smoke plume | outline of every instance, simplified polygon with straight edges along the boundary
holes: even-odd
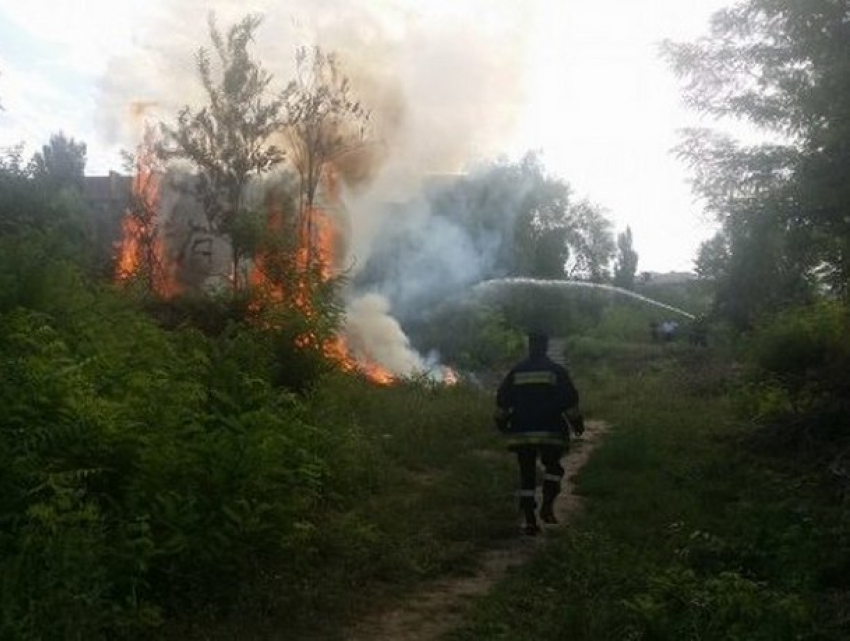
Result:
[[[409,341],[398,322],[391,316],[387,299],[377,294],[366,294],[352,301],[346,309],[346,334],[349,340],[349,346],[357,359],[372,360],[397,374],[404,375],[411,375],[427,369],[425,363],[418,353],[411,348]]]
[[[242,0],[161,0],[138,31],[137,53],[111,60],[101,85],[100,114],[106,136],[114,143],[131,149],[138,140],[142,119],[173,122],[181,106],[201,106],[206,100],[197,76],[195,53],[200,46],[210,47],[206,17],[212,9],[222,31],[249,13],[261,13],[265,19],[256,34],[254,54],[275,77],[274,88],[281,90],[293,75],[295,48],[314,45],[336,52],[356,94],[373,112],[375,144],[336,167],[346,180],[342,195],[348,216],[349,254],[342,262],[356,270],[367,263],[377,236],[388,223],[389,203],[409,201],[420,189],[424,176],[459,172],[472,161],[495,155],[509,134],[523,101],[521,81],[533,4],[496,0],[473,0],[423,3],[412,0],[257,0],[247,3]],[[401,373],[423,364],[390,314],[389,304],[375,293],[349,303],[348,332],[358,337],[360,348]],[[435,283],[458,274],[468,279],[471,256],[443,266],[444,274],[435,274]],[[459,253],[480,251],[459,244]],[[437,223],[450,232],[450,221]],[[414,287],[429,287],[428,283],[420,280]],[[408,285],[401,281],[395,285],[401,291]],[[454,243],[449,233],[445,242]]]

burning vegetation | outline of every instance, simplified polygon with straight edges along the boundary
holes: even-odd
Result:
[[[248,300],[247,312],[259,318],[265,306],[279,305],[297,312],[307,323],[294,342],[300,348],[317,350],[345,370],[361,372],[382,385],[427,369],[386,307],[379,312],[390,318],[346,314],[342,330],[330,336],[316,328],[326,323],[323,310],[329,296],[337,295],[340,276],[346,268],[348,213],[344,200],[347,181],[360,181],[370,173],[357,165],[376,161],[370,111],[357,100],[337,57],[316,47],[297,51],[295,77],[281,92],[271,92],[272,77],[248,51],[261,18],[250,15],[223,33],[210,18],[211,51],[198,51],[198,72],[209,102],[198,109],[183,107],[174,125],[161,124],[158,130],[148,128],[133,164],[132,192],[116,260],[116,280],[141,282],[148,293],[162,299],[229,287],[235,300]],[[383,335],[361,325],[365,322],[388,330]],[[385,349],[386,341],[395,341],[395,349]],[[442,381],[454,377],[439,373]]]
[[[176,265],[167,254],[161,230],[161,223],[159,213],[162,172],[157,170],[158,166],[151,142],[151,133],[147,132],[136,156],[132,161],[135,171],[132,181],[128,207],[122,222],[122,235],[118,247],[115,278],[121,283],[140,279],[149,291],[163,298],[172,298],[180,293],[181,288],[176,276]]]
[[[165,229],[179,225],[179,211],[163,212],[161,192],[169,182],[168,175],[151,169],[155,164],[148,149],[141,149],[137,157],[137,171],[133,178],[130,204],[123,218],[121,239],[117,246],[115,277],[118,284],[139,283],[152,295],[166,300],[187,292],[179,251],[170,245]],[[319,291],[337,276],[335,266],[342,264],[340,232],[333,216],[315,204],[310,210],[311,227],[302,226],[292,256],[287,256],[285,247],[277,246],[278,255],[273,255],[273,246],[256,255],[246,267],[248,287],[239,289],[249,298],[248,308],[257,318],[265,305],[292,305],[309,323],[316,320],[319,313],[315,299]],[[298,347],[317,349],[345,371],[361,373],[375,383],[389,384],[397,380],[397,374],[370,358],[366,349],[352,351],[344,334],[336,334],[320,340],[315,333],[307,331],[295,339]],[[285,207],[280,203],[270,202],[265,231],[272,236],[279,236],[288,229],[283,220]],[[186,244],[203,253],[206,245],[196,239]],[[275,264],[288,261],[294,269],[275,269]],[[231,271],[225,279],[232,284],[241,275]],[[206,282],[213,283],[217,281],[211,268]],[[342,202],[335,202],[336,209],[342,209]]]

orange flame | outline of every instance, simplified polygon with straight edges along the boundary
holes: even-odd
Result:
[[[396,376],[387,369],[376,363],[365,359],[358,359],[353,356],[343,336],[336,335],[323,346],[323,350],[326,357],[338,364],[343,371],[361,374],[374,383],[381,385],[390,385],[396,382]]]
[[[385,385],[392,384],[396,379],[395,375],[388,369],[371,360],[355,357],[342,335],[337,335],[322,347],[326,356],[339,364],[343,370],[361,373],[374,383]],[[334,268],[340,261],[337,255],[338,239],[338,231],[331,217],[317,208],[313,211],[315,242],[315,257],[318,262],[318,271],[322,280],[326,281],[332,277]],[[337,197],[337,190],[331,186],[328,190],[333,197]]]
[[[142,233],[141,226],[139,222],[128,212],[126,212],[122,224],[122,238],[118,250],[118,257],[116,263],[116,279],[120,281],[124,281],[129,279],[138,271],[140,262],[140,244],[139,239]]]
[[[385,385],[392,384],[396,378],[393,373],[376,362],[362,358],[356,358],[347,344],[344,336],[336,335],[323,346],[323,351],[328,358],[338,363],[341,368],[346,371],[361,373],[374,383]],[[337,239],[338,232],[331,218],[319,209],[314,209],[315,254],[320,278],[325,282],[333,276],[333,268],[338,260],[336,255]]]
[[[176,263],[168,256],[160,230],[159,219],[160,177],[152,168],[154,161],[152,142],[147,138],[139,147],[136,171],[131,187],[130,204],[122,222],[122,239],[119,243],[115,279],[120,282],[127,282],[135,278],[142,277],[146,279],[149,290],[164,298],[170,298],[180,293],[181,289],[176,274]]]
[[[459,379],[458,375],[456,371],[449,367],[443,367],[443,381],[445,385],[450,386],[456,385],[458,383]]]
[[[177,264],[169,255],[160,232],[159,219],[160,175],[154,171],[155,163],[151,141],[147,139],[140,145],[137,159],[137,170],[132,182],[131,204],[122,220],[122,239],[119,243],[115,277],[118,282],[126,282],[140,277],[146,278],[149,290],[164,298],[171,298],[179,294],[182,289],[176,275]],[[310,224],[301,229],[298,248],[295,256],[296,280],[288,285],[289,293],[279,283],[276,287],[268,276],[266,260],[260,255],[254,260],[249,275],[249,282],[257,289],[262,289],[271,300],[280,301],[289,296],[296,307],[309,317],[314,315],[311,280],[315,275],[322,283],[330,280],[339,264],[338,248],[339,232],[332,217],[315,206],[310,213]],[[362,374],[376,384],[390,385],[398,379],[390,370],[369,359],[355,357],[343,336],[337,335],[325,341],[320,347],[326,357],[339,365],[342,370]],[[268,230],[280,232],[283,227],[283,215],[277,203],[269,202]],[[333,176],[330,172],[326,180],[326,191],[331,201],[338,202],[339,189]],[[316,336],[305,335],[295,341],[300,347],[316,347]],[[252,311],[258,311],[262,304],[259,299],[252,304]]]
[[[268,279],[266,260],[261,256],[254,261],[249,276],[252,286],[270,293],[271,299],[279,301],[289,296],[296,307],[309,318],[315,315],[313,304],[311,279],[315,277],[324,283],[331,279],[340,262],[338,254],[339,240],[339,231],[332,217],[318,207],[313,207],[309,214],[309,220],[299,229],[299,244],[295,254],[296,279],[285,292],[279,285],[276,289]],[[343,371],[362,374],[372,382],[383,385],[391,384],[397,379],[393,373],[376,362],[355,356],[342,335],[336,335],[317,345],[318,338],[308,333],[296,339],[296,344],[303,348],[319,347],[326,358],[336,363]],[[283,227],[282,214],[278,205],[270,201],[267,226],[270,232],[279,232]],[[327,190],[330,197],[336,199],[338,190],[328,184]]]

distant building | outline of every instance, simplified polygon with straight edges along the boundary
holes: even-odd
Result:
[[[92,212],[106,216],[116,215],[120,218],[129,203],[130,191],[132,187],[132,178],[111,171],[107,176],[86,176],[84,180],[84,196],[92,206]]]
[[[179,290],[189,290],[229,287],[233,278],[232,249],[229,238],[212,229],[201,204],[196,196],[197,176],[191,173],[176,171],[169,171],[155,177],[158,188],[154,198],[160,242],[156,250],[160,268],[165,267]],[[133,178],[112,172],[106,176],[87,176],[84,182],[84,196],[94,217],[97,236],[98,252],[103,254],[104,262],[112,263],[121,242],[124,231],[122,225],[131,203]],[[315,206],[332,220],[335,232],[325,248],[330,254],[330,258],[340,262],[345,258],[347,249],[344,243],[350,235],[348,215],[341,200],[333,197],[323,185],[316,195]],[[245,194],[249,207],[261,208],[270,207],[270,195],[276,193],[270,188],[272,178],[266,177],[250,184]],[[247,280],[251,264],[242,262],[239,278]],[[332,267],[342,268],[346,265],[335,262]]]

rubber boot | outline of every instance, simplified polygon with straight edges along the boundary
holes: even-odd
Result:
[[[557,517],[555,515],[552,506],[547,506],[545,503],[541,508],[540,515],[540,519],[546,524],[553,525],[558,523]]]
[[[534,536],[540,533],[541,529],[533,513],[530,517],[527,514],[526,519],[526,523],[523,529],[523,534],[530,536]]]
[[[553,509],[555,499],[560,489],[560,483],[546,479],[543,484],[543,500],[540,512],[540,519],[547,524],[557,524],[558,522]]]
[[[523,529],[524,534],[531,536],[537,535],[541,530],[537,522],[535,511],[536,506],[534,502],[530,501],[531,502],[523,502],[522,508],[525,518],[525,525]]]

